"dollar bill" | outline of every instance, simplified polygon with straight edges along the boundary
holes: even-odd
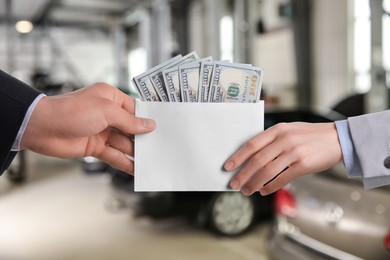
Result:
[[[179,72],[180,88],[182,100],[182,102],[197,102],[197,98],[199,77],[199,71],[200,65],[198,62],[197,64],[185,65],[179,66]]]
[[[238,64],[227,61],[223,61],[213,62],[211,56],[200,60],[196,52],[192,52],[183,57],[179,55],[133,78],[133,82],[140,97],[143,101],[184,102],[258,102],[261,90],[263,71],[259,68],[254,67],[250,64]]]
[[[149,76],[150,79],[161,101],[165,102],[169,102],[170,101],[168,92],[167,87],[164,82],[163,73],[164,70],[168,69],[197,60],[199,58],[198,54],[194,51],[182,57],[178,60],[168,64],[160,69],[155,71],[151,74]]]
[[[200,63],[199,83],[198,102],[208,102],[209,90],[212,73],[214,65],[214,62],[204,61]]]
[[[182,98],[180,85],[179,72],[179,67],[174,67],[163,71],[163,77],[167,92],[170,102],[182,102]],[[191,64],[193,65],[198,64],[199,67],[200,62],[205,61],[211,61],[213,60],[211,56],[205,58],[199,59],[190,63],[183,63],[186,64]]]
[[[251,67],[245,64],[245,65],[231,63],[231,64],[224,62],[214,62],[213,73],[210,86],[209,102],[225,102],[229,103],[233,102],[240,103],[254,103],[259,102],[263,73],[262,69],[255,67]]]
[[[211,56],[183,65],[179,66],[179,77],[181,97],[183,102],[197,102],[198,100],[199,84],[200,66],[202,62],[212,62],[212,58]]]
[[[140,97],[143,101],[162,101],[154,88],[149,76],[155,72],[160,70],[164,67],[171,63],[175,63],[176,62],[182,58],[182,55],[178,55],[163,63],[162,63],[133,78],[133,83]]]
[[[179,74],[178,67],[174,67],[163,71],[163,75],[164,83],[166,87],[168,97],[170,102],[181,102],[180,84],[179,79]]]

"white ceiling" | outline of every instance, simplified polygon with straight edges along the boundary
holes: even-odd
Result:
[[[119,17],[132,8],[139,2],[146,2],[148,1],[134,0],[11,0],[11,13],[8,17],[13,21],[23,19],[34,21],[42,21],[43,16],[48,23],[59,24],[92,24],[99,25],[107,23],[114,17]],[[7,16],[6,12],[6,4],[7,0],[0,0],[0,23],[5,21]]]
[[[11,0],[11,11],[12,11],[11,15],[16,19],[30,19],[34,18],[34,16],[39,14],[42,10],[42,8],[51,0]],[[0,16],[3,17],[6,15],[6,1],[8,0],[0,0]]]

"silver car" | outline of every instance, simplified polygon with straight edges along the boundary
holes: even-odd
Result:
[[[272,259],[362,259],[390,259],[390,186],[365,191],[362,184],[358,179],[348,179],[344,167],[340,164],[329,171],[304,177],[296,180],[285,188],[275,193],[275,223],[268,242],[269,254]]]

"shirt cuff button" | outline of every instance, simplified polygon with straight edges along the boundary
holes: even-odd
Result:
[[[384,166],[388,169],[390,169],[390,156],[388,157],[384,160]]]

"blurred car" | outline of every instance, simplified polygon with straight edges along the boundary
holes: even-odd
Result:
[[[348,179],[344,168],[341,164],[325,172],[297,179],[289,185],[275,193],[275,222],[268,245],[271,259],[298,259],[302,260],[309,259],[373,259],[377,260],[384,259],[390,259],[390,186],[365,191],[360,179]]]
[[[147,215],[154,218],[159,218],[177,215],[183,215],[195,218],[197,222],[208,227],[214,232],[221,235],[230,236],[234,236],[242,234],[249,230],[257,223],[262,220],[269,220],[273,215],[273,196],[261,196],[258,192],[249,197],[245,197],[239,192],[150,192],[134,193],[134,184],[133,177],[127,174],[114,170],[112,177],[112,184],[114,200],[113,205],[120,207],[129,207],[134,209],[139,215]],[[331,111],[323,112],[303,109],[297,110],[269,111],[265,113],[264,127],[267,128],[280,122],[302,121],[307,122],[328,122],[338,120],[344,117]]]
[[[217,234],[228,236],[234,236],[242,234],[249,230],[253,225],[259,221],[272,218],[272,196],[261,197],[260,194],[255,194],[250,197],[245,197],[239,192],[142,192],[134,193],[134,177],[122,172],[118,171],[112,174],[112,188],[116,207],[129,208],[135,211],[136,215],[148,216],[155,219],[159,219],[176,216],[183,216],[193,220],[199,225],[208,227]]]

